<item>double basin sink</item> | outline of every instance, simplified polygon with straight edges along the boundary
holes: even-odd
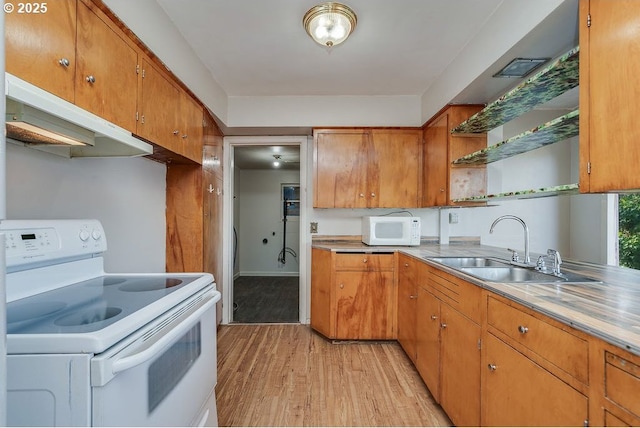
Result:
[[[559,275],[539,271],[532,267],[522,267],[511,264],[509,261],[488,257],[425,257],[428,259],[480,279],[491,282],[514,283],[559,283],[582,282],[598,282],[598,280],[569,272],[564,272]]]

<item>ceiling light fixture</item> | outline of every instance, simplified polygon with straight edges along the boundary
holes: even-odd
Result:
[[[273,155],[274,159],[273,166],[277,168],[278,167],[280,166],[280,162],[281,156],[279,155]]]
[[[344,4],[333,2],[327,2],[315,6],[308,11],[304,16],[303,21],[303,26],[310,37],[318,43],[329,48],[336,46],[346,40],[356,27],[357,19],[355,12],[350,8]]]

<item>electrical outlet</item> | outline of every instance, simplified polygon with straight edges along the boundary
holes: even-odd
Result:
[[[452,224],[457,224],[459,221],[459,217],[458,213],[450,212],[449,215],[449,223]]]
[[[310,233],[315,234],[313,233],[318,233],[318,223],[316,222],[311,222],[310,225]]]

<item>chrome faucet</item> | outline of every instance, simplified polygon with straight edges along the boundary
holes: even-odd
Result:
[[[548,249],[547,254],[549,257],[553,259],[554,266],[553,268],[553,272],[556,276],[561,274],[560,266],[562,263],[562,259],[561,259],[559,251],[552,249]]]
[[[524,230],[524,253],[525,251],[524,259],[524,263],[528,265],[532,263],[530,262],[529,243],[529,230],[525,222],[520,218],[516,216],[510,215],[504,215],[497,218],[491,225],[489,233],[493,233],[494,228],[496,224],[503,220],[508,219],[514,220],[519,222],[523,226]],[[517,256],[514,256],[514,261],[518,262]]]

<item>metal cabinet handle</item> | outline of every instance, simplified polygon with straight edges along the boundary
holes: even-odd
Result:
[[[524,334],[528,332],[528,327],[520,325],[518,328],[518,331],[522,334]]]
[[[415,299],[418,297],[415,295],[410,295],[409,298],[411,299]]]
[[[366,259],[365,257],[363,260],[363,263],[367,263],[368,261],[367,257]]]
[[[342,283],[338,286],[342,289],[344,289],[344,284]]]
[[[409,267],[409,264],[407,263],[404,264],[405,267]]]
[[[431,320],[435,320],[433,321],[437,320],[438,317],[435,315],[431,315]]]
[[[375,192],[371,192],[371,197],[373,198],[377,197],[376,196]]]
[[[445,192],[445,189],[444,188],[440,188],[440,192]]]
[[[497,368],[498,367],[494,364],[488,364],[488,369],[491,371],[495,371]]]
[[[183,140],[184,139],[187,139],[189,137],[187,136],[189,135],[186,134],[182,135]]]
[[[179,134],[179,130],[174,130],[173,133],[173,135],[178,135]]]
[[[364,198],[364,194],[362,193],[360,193],[359,196],[360,198]]]
[[[447,324],[446,323],[442,323],[441,326],[441,328],[445,329],[446,327],[447,329]]]
[[[57,62],[60,62],[58,63],[66,68],[70,65],[70,61],[66,58],[62,58]]]
[[[95,77],[92,75],[90,75],[86,77],[86,81],[90,83],[91,84],[95,83],[96,81]]]

